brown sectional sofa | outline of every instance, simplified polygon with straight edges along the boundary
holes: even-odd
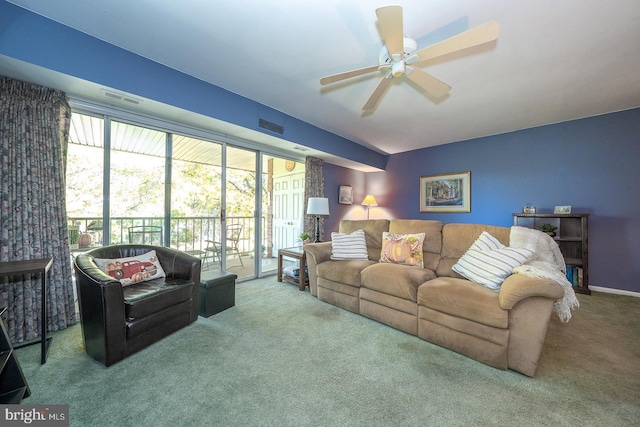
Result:
[[[512,369],[529,376],[535,374],[554,303],[565,294],[562,286],[553,281],[514,274],[507,278],[498,292],[465,279],[452,270],[453,265],[485,230],[505,245],[509,245],[510,228],[471,224],[446,224],[431,220],[342,220],[339,227],[339,233],[349,233],[362,228],[365,232],[369,260],[331,260],[331,242],[305,244],[311,294],[326,302],[365,316],[500,369]],[[383,231],[400,234],[424,232],[423,256],[424,268],[379,262]]]

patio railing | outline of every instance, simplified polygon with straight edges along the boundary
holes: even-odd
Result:
[[[171,247],[184,251],[204,252],[208,245],[207,240],[220,241],[220,217],[175,217],[170,219],[169,240]],[[96,245],[109,244],[124,244],[129,243],[129,237],[128,228],[134,226],[164,226],[164,217],[110,217],[110,239],[103,239],[103,219],[99,217],[73,217],[68,219],[68,225],[78,226],[80,233],[90,233],[92,244]],[[227,217],[227,225],[234,224],[243,224],[242,236],[239,244],[239,252],[248,254],[253,253],[255,246],[255,219],[251,217]],[[264,218],[262,230],[264,231]],[[265,242],[264,235],[262,241]]]

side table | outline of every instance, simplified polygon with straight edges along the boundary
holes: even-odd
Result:
[[[36,259],[20,261],[0,262],[0,277],[5,276],[23,276],[31,274],[41,274],[41,288],[42,292],[41,305],[41,337],[39,341],[31,341],[13,346],[14,349],[28,346],[40,343],[41,347],[41,364],[46,363],[52,338],[47,336],[47,305],[48,283],[48,273],[53,263],[53,257],[42,259]]]
[[[308,283],[308,281],[305,273],[306,269],[306,256],[302,247],[293,247],[289,248],[278,249],[278,258],[277,279],[278,283],[284,281],[298,285],[300,291],[304,291]],[[300,271],[299,278],[297,281],[292,277],[283,274],[283,256],[299,260],[300,265],[299,266]]]

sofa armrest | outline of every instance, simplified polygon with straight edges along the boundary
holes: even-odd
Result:
[[[304,251],[307,253],[307,257],[311,257],[316,265],[330,260],[332,246],[331,242],[321,242],[319,243],[310,243],[303,246]]]
[[[125,356],[126,335],[124,297],[121,283],[98,268],[90,255],[83,254],[76,257],[75,262],[75,272],[81,322],[85,347],[87,353],[97,360],[108,366]]]
[[[564,297],[564,290],[561,285],[552,280],[546,279],[529,277],[521,274],[512,274],[504,281],[500,289],[499,296],[499,303],[502,309],[510,310],[520,301],[529,297],[544,297],[555,300]]]
[[[317,265],[330,260],[332,247],[331,242],[321,242],[319,243],[312,243],[306,244],[302,247],[306,254],[306,260],[309,277],[309,285],[311,296],[317,296]]]
[[[171,248],[159,247],[156,251],[159,261],[168,277],[178,279],[190,280],[199,285],[200,284],[201,268],[201,259],[195,257],[189,254]]]

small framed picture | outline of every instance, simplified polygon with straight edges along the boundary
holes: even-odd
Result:
[[[554,209],[554,214],[570,214],[571,212],[571,206],[555,206]]]
[[[353,188],[350,186],[340,186],[339,189],[339,202],[340,204],[344,204],[351,205],[353,202]]]

